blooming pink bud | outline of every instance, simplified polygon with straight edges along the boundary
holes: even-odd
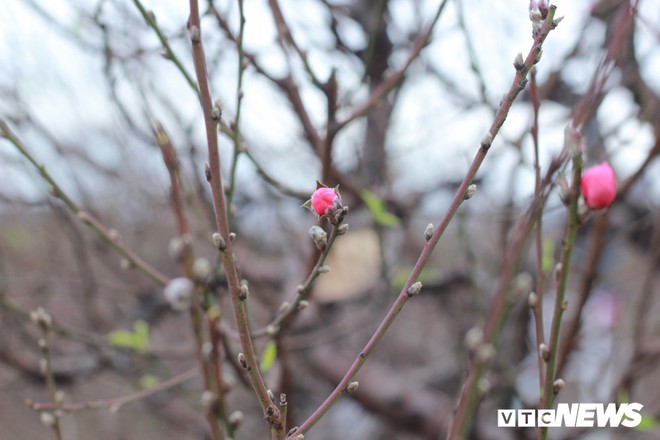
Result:
[[[601,209],[609,207],[613,202],[616,196],[617,186],[616,177],[612,168],[607,162],[603,162],[584,171],[582,175],[580,184],[582,193],[588,207],[592,209]]]
[[[311,201],[311,206],[315,213],[319,216],[323,216],[328,214],[328,210],[339,205],[338,195],[334,189],[324,187],[320,187],[312,194]]]

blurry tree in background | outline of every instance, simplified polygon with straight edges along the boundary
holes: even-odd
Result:
[[[547,433],[533,428],[496,428],[496,409],[551,407],[557,402],[641,402],[644,406],[639,428],[553,428],[548,438],[657,438],[659,362],[660,154],[660,14],[652,0],[559,1],[557,11],[544,1],[484,2],[476,0],[309,0],[73,1],[9,0],[0,7],[0,391],[0,438],[122,438],[199,439],[303,438],[328,439],[546,438]],[[616,200],[609,209],[589,211],[578,191],[581,170],[601,162],[611,162],[618,180]],[[312,196],[317,180],[340,191],[342,205],[319,220],[299,206]]]

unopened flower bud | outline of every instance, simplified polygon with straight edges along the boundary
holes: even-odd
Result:
[[[175,260],[179,260],[182,255],[184,247],[184,241],[179,237],[173,237],[170,241],[168,247],[168,252],[171,258]]]
[[[469,199],[475,194],[477,189],[477,185],[475,184],[470,184],[467,188],[464,195],[464,200],[468,200]]]
[[[515,69],[520,72],[524,71],[525,66],[523,58],[521,53],[519,52],[516,56],[513,63]]]
[[[190,39],[193,44],[199,44],[201,40],[201,35],[199,27],[192,25],[189,29]]]
[[[205,282],[209,277],[211,273],[211,264],[208,259],[204,258],[199,258],[195,260],[192,269],[193,273],[197,281],[201,282]]]
[[[50,428],[54,427],[56,422],[56,418],[52,413],[48,412],[41,412],[40,416],[40,420],[43,425]]]
[[[329,265],[323,265],[319,267],[318,270],[319,273],[326,273],[330,272],[331,269]]]
[[[473,351],[477,349],[481,344],[483,340],[483,330],[479,327],[473,327],[469,329],[465,336],[465,344],[469,351]]]
[[[563,176],[559,176],[556,180],[556,184],[559,189],[559,195],[562,202],[567,205],[570,203],[570,198],[571,190],[567,179]]]
[[[349,230],[349,225],[347,224],[343,224],[338,228],[337,235],[342,235],[346,234]]]
[[[539,355],[544,362],[548,362],[550,358],[550,352],[548,346],[544,343],[540,343],[538,348],[539,352]]]
[[[555,380],[553,384],[553,391],[554,395],[557,395],[565,385],[565,383],[563,379],[559,378]]]
[[[204,165],[204,174],[207,181],[208,182],[210,182],[212,178],[210,166],[208,162],[205,162]]]
[[[190,279],[181,277],[171,279],[164,289],[164,295],[173,310],[185,310],[189,308],[194,289],[194,284]]]
[[[617,190],[617,184],[616,177],[612,168],[606,161],[589,168],[583,172],[580,182],[581,191],[587,206],[591,209],[603,209],[608,207],[615,201]]]
[[[249,371],[250,368],[247,363],[245,355],[243,353],[239,353],[238,356],[238,361],[240,366],[244,369]]]
[[[226,244],[224,238],[218,233],[216,232],[212,234],[212,239],[213,243],[218,250],[223,251],[225,250],[226,246]]]
[[[533,308],[537,306],[538,302],[538,295],[535,293],[537,292],[530,292],[529,296],[528,297],[528,304],[530,308]]]
[[[418,295],[420,292],[422,287],[422,283],[418,281],[414,283],[407,289],[407,293],[406,291],[408,297],[412,297]]]
[[[533,23],[540,23],[542,20],[542,14],[537,4],[532,5],[530,1],[529,18]]]
[[[495,349],[492,344],[482,344],[475,350],[475,357],[478,362],[486,362],[493,358],[495,354]]]
[[[346,387],[346,393],[349,394],[353,393],[358,390],[359,384],[357,381],[352,381],[354,382],[350,382]]]
[[[481,147],[483,150],[487,150],[491,147],[493,140],[493,136],[489,131],[483,138],[481,142]],[[507,99],[507,95],[505,94],[502,98],[501,104],[502,103]]]
[[[42,307],[38,307],[38,308],[34,310],[30,313],[30,317],[33,323],[39,326],[42,330],[46,330],[46,331],[50,329],[52,325],[52,318],[50,314]]]
[[[242,302],[243,301],[247,299],[249,295],[249,288],[246,280],[242,280],[239,289],[239,298]]]
[[[207,390],[202,393],[201,398],[201,402],[203,407],[208,410],[213,408],[218,402],[219,400],[217,394],[211,391]]]
[[[310,200],[303,205],[310,208],[319,218],[334,213],[336,210],[341,208],[341,198],[336,188],[328,188],[321,184],[318,184],[318,188],[313,193]]]
[[[533,279],[531,275],[527,272],[522,272],[517,274],[512,281],[512,285],[514,294],[518,295],[527,294],[531,290],[533,283]]]
[[[222,111],[221,104],[219,100],[216,100],[212,108],[211,113],[211,119],[215,121],[220,121],[222,113]]]
[[[429,223],[426,227],[424,233],[424,237],[427,242],[431,240],[432,237],[434,232],[434,225],[431,223]]]
[[[305,300],[301,300],[298,304],[297,310],[303,310],[309,306],[309,301]]]
[[[321,250],[325,249],[327,242],[327,234],[321,227],[314,225],[309,230],[309,234],[318,249]]]
[[[235,410],[237,411],[234,411],[229,415],[228,420],[229,424],[235,429],[239,427],[242,422],[244,418],[244,413],[239,410]]]

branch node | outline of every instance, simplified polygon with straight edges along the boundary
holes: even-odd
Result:
[[[245,370],[249,372],[251,369],[249,365],[247,363],[245,355],[243,353],[239,353],[238,356],[238,361],[240,366]]]
[[[193,45],[198,45],[201,41],[201,33],[199,27],[195,26],[196,25],[191,25],[189,29],[190,39]]]
[[[434,226],[432,223],[428,223],[426,227],[424,233],[424,237],[426,242],[429,242],[431,239],[433,235],[434,230]]]
[[[249,289],[248,284],[246,280],[241,280],[240,285],[238,297],[240,301],[244,301],[248,298],[249,294]]]
[[[493,140],[493,136],[489,131],[483,138],[480,145],[482,150],[487,151],[488,151],[492,144]]]
[[[422,286],[422,282],[418,281],[414,283],[407,289],[406,293],[408,297],[413,297],[419,294],[421,290]]]
[[[212,239],[213,243],[218,250],[222,252],[226,249],[226,243],[224,239],[221,235],[220,233],[216,232],[212,234]]]
[[[346,386],[345,391],[346,394],[351,394],[358,390],[359,384],[360,383],[356,381],[352,381]]]
[[[467,188],[464,194],[464,200],[468,200],[469,199],[475,194],[477,189],[477,185],[475,184],[470,184]]]
[[[565,385],[565,383],[563,379],[559,378],[555,380],[553,384],[553,392],[555,396],[558,394]]]

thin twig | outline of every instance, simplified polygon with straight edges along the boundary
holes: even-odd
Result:
[[[244,13],[244,0],[238,0],[239,14],[239,33],[236,45],[238,53],[238,82],[236,92],[236,114],[233,122],[231,126],[231,137],[233,142],[234,148],[230,172],[229,186],[227,196],[227,201],[229,221],[231,226],[232,212],[233,212],[232,205],[236,188],[236,177],[239,157],[243,150],[241,143],[240,128],[240,120],[244,93],[243,90],[243,79],[246,66],[244,55],[244,32],[246,19]]]
[[[430,36],[448,1],[449,0],[443,0],[431,22],[425,28],[415,42],[412,50],[403,66],[380,83],[366,101],[357,107],[343,120],[339,121],[334,129],[338,132],[352,122],[372,110],[378,103],[382,99],[402,80],[408,68],[417,58],[422,50],[428,43]]]
[[[272,439],[283,439],[283,428],[279,408],[272,402],[259,369],[259,364],[253,347],[245,304],[247,297],[241,294],[238,273],[232,250],[233,234],[230,238],[229,221],[223,188],[220,163],[217,128],[220,117],[220,109],[214,106],[210,90],[203,45],[198,0],[190,0],[190,14],[188,26],[192,44],[194,64],[200,90],[201,104],[205,123],[209,160],[206,177],[210,185],[213,198],[217,232],[220,236],[222,245],[219,249],[221,253],[240,341],[243,352],[241,359],[262,408],[265,420],[269,423]]]
[[[556,378],[555,371],[559,346],[560,330],[563,313],[566,309],[565,295],[570,267],[570,263],[579,225],[578,203],[580,194],[580,183],[583,161],[578,139],[578,146],[573,154],[573,171],[568,210],[568,225],[564,240],[561,262],[558,271],[558,283],[549,340],[549,358],[547,362],[546,372],[543,395],[543,408],[552,408],[555,395],[560,391],[555,382]],[[540,432],[543,440],[547,437],[547,427],[543,427]]]
[[[278,31],[280,41],[283,49],[285,50],[284,43],[286,43],[292,47],[297,54],[301,61],[307,74],[314,85],[323,91],[323,85],[314,72],[309,63],[307,55],[300,47],[294,39],[290,28],[287,23],[277,0],[268,0],[269,5]]]
[[[492,345],[498,337],[502,319],[504,315],[507,286],[512,276],[518,254],[526,240],[526,234],[531,225],[532,220],[536,220],[541,200],[533,201],[532,207],[525,223],[517,228],[520,232],[516,241],[505,259],[496,291],[490,306],[487,321],[483,331],[483,346]],[[526,77],[531,68],[539,61],[541,53],[541,46],[551,30],[555,27],[554,18],[556,7],[551,4],[546,18],[541,28],[534,35],[534,43],[527,56],[521,64],[516,59],[516,72],[514,80],[508,92],[501,103],[487,137],[492,140],[500,129],[516,96],[523,90],[527,82]],[[472,414],[476,407],[478,383],[486,368],[488,358],[482,359],[476,356],[476,360],[465,381],[460,395],[452,424],[447,436],[447,440],[455,440],[464,437],[469,425]],[[482,147],[479,151],[484,157],[487,150]],[[551,166],[547,173],[553,171]],[[479,159],[479,153],[475,160]]]
[[[172,49],[167,38],[157,23],[155,16],[152,11],[147,11],[140,0],[133,0],[135,5],[148,25],[154,30],[164,49],[166,58],[172,61],[184,77],[189,86],[192,88],[199,97],[199,87],[192,77],[188,72],[181,61]]]
[[[52,366],[52,360],[49,342],[49,335],[51,328],[52,318],[44,309],[40,308],[31,313],[31,319],[39,328],[41,333],[41,337],[38,342],[42,355],[40,363],[41,370],[45,378],[48,392],[51,402],[56,403],[59,399]],[[57,440],[63,440],[58,414],[50,414],[48,415],[42,415],[42,422],[51,427]]]
[[[159,392],[167,390],[179,385],[198,375],[197,366],[178,374],[149,388],[117,398],[96,400],[83,402],[66,403],[56,402],[38,402],[26,401],[26,405],[33,410],[42,411],[62,411],[71,412],[87,410],[96,410],[109,408],[111,412],[116,412],[126,405],[136,402]]]
[[[51,195],[60,199],[67,207],[72,212],[84,223],[92,229],[119,254],[128,261],[131,266],[135,267],[158,284],[164,286],[169,282],[169,278],[150,265],[122,243],[116,231],[112,231],[103,225],[100,221],[84,210],[66,194],[49,173],[44,165],[38,163],[22,142],[11,130],[5,121],[0,119],[0,137],[3,137],[13,144],[18,150],[37,170],[41,176],[51,186]]]
[[[302,308],[301,303],[308,296],[312,289],[314,283],[321,273],[321,268],[324,264],[335,241],[338,236],[339,224],[334,225],[329,237],[326,245],[322,252],[320,253],[316,263],[310,272],[304,284],[298,286],[296,296],[277,316],[273,321],[262,329],[255,331],[253,336],[257,337],[276,334],[280,332],[285,326]]]
[[[544,386],[545,368],[545,364],[541,356],[540,348],[545,342],[543,315],[544,277],[545,279],[544,267],[543,230],[542,215],[539,215],[536,222],[535,246],[536,250],[536,276],[535,301],[529,304],[532,311],[535,326],[536,346],[539,382],[539,390]],[[531,133],[534,149],[535,193],[535,198],[541,197],[541,176],[539,146],[539,111],[541,102],[537,86],[536,75],[536,68],[532,67],[530,74],[530,97],[532,105],[533,115]]]
[[[412,295],[411,290],[434,249],[459,207],[466,198],[467,191],[507,116],[513,102],[519,93],[523,90],[526,83],[526,76],[532,66],[538,62],[540,54],[540,47],[545,38],[554,26],[553,19],[555,9],[553,5],[546,22],[535,38],[534,44],[521,68],[517,69],[516,74],[508,93],[502,102],[491,126],[480,146],[446,213],[423,248],[406,282],[397,298],[362,351],[358,355],[338,385],[310,417],[296,430],[291,433],[288,438],[305,433],[321,418],[340,397],[346,393],[348,384],[355,376],[397,317],[401,310]]]
[[[190,280],[196,279],[193,269],[193,261],[194,257],[190,240],[191,235],[185,209],[179,176],[179,162],[174,148],[168,134],[162,125],[156,124],[153,128],[153,135],[160,149],[170,177],[171,186],[170,191],[173,211],[176,222],[178,237],[181,244],[180,252],[176,257],[183,273]],[[189,311],[195,342],[195,350],[199,369],[203,379],[204,391],[215,395],[219,400],[223,397],[219,394],[221,378],[214,376],[214,371],[218,369],[219,357],[211,357],[208,362],[203,351],[205,340],[203,331],[202,304],[202,288],[201,283],[197,283],[192,296]],[[218,424],[214,408],[220,408],[220,405],[206,405],[204,411],[213,440],[223,440],[224,436]]]

